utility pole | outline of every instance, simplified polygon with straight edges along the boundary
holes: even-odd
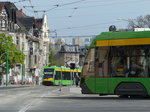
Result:
[[[62,85],[62,81],[63,75],[62,77],[63,74],[62,73],[63,69],[61,65],[60,70],[61,68],[60,74],[61,72],[60,76],[61,74],[61,81],[59,81],[59,85],[60,87],[59,91],[61,91]]]
[[[23,64],[22,64],[22,85],[24,85],[24,79],[25,73],[24,75],[25,70],[24,72],[25,65]]]
[[[6,87],[8,84],[8,74],[9,70],[8,61],[8,40],[6,40]]]

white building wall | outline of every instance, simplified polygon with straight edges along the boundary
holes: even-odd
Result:
[[[48,24],[47,20],[48,22],[47,15],[44,14],[43,16],[43,20],[42,31],[43,31],[41,35],[42,38],[48,38],[49,29]]]
[[[73,38],[73,45],[77,45],[82,46],[83,45],[83,41],[81,37],[77,37],[79,38]]]

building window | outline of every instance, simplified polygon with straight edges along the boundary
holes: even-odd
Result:
[[[0,14],[0,19],[3,20],[1,19],[6,19],[6,14],[2,14],[4,13]]]
[[[1,15],[3,19],[6,19],[6,14],[3,14]]]
[[[31,55],[29,55],[28,62],[29,66],[31,63]]]
[[[6,21],[5,20],[1,20],[0,22],[0,26],[3,28],[7,27],[6,26]]]
[[[46,32],[44,32],[44,36],[46,39],[47,36]]]
[[[19,45],[19,37],[16,37],[16,44]]]
[[[2,21],[0,21],[0,27],[2,27]]]
[[[35,64],[37,64],[37,56],[35,54]]]
[[[2,28],[5,28],[6,26],[6,21],[4,20],[2,20]]]

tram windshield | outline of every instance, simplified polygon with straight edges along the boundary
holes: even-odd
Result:
[[[44,77],[42,78],[52,78],[54,73],[54,69],[44,69]]]

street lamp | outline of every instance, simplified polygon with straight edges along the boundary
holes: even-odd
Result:
[[[131,20],[129,19],[118,18],[117,20],[125,21],[129,22]]]

